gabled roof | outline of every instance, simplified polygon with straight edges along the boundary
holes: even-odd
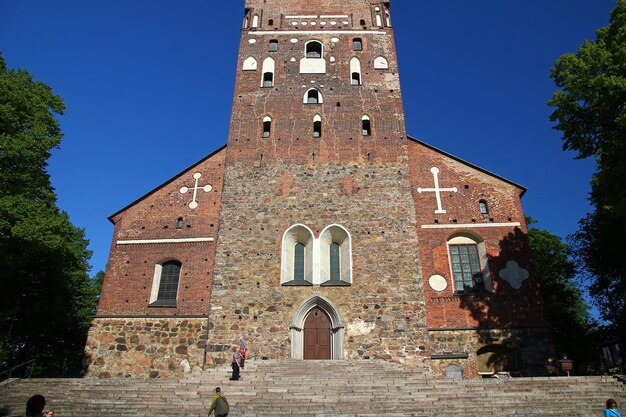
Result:
[[[142,196],[118,211],[108,217],[108,220],[114,223],[113,218],[122,212],[126,210],[165,186],[172,182],[177,178],[192,168],[200,164],[209,159],[227,147],[224,145],[219,148],[210,154],[206,156],[200,160],[186,168],[177,174],[171,177],[170,179],[156,187]]]
[[[406,136],[411,140],[438,153],[442,154],[448,157],[479,171],[491,176],[516,187],[521,190],[520,198],[527,192],[527,188],[521,185],[499,175],[473,164],[429,144],[415,138],[411,136]]]

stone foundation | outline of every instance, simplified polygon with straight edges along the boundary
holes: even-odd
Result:
[[[85,377],[113,378],[168,378],[201,371],[203,363],[207,318],[131,318],[101,319],[97,318],[92,322],[85,351],[86,355]]]

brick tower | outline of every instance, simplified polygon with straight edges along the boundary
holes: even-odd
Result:
[[[229,363],[229,350],[244,336],[250,339],[250,356],[271,359],[384,359],[452,375],[477,376],[479,372],[537,370],[549,352],[536,279],[530,274],[525,224],[520,200],[525,188],[406,135],[404,114],[388,0],[246,0],[228,144],[109,218],[116,227],[101,300],[87,343],[88,376],[165,377]]]

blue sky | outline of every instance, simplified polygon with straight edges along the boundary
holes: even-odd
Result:
[[[60,207],[68,212],[74,224],[84,229],[91,242],[93,273],[105,268],[113,230],[107,217],[226,143],[244,0],[213,1],[209,0],[111,0],[102,2],[79,0],[0,0],[0,50],[11,68],[25,68],[63,97],[68,109],[60,119],[65,139],[50,161],[50,171]],[[523,200],[525,211],[540,222],[538,226],[565,237],[576,230],[578,220],[588,212],[589,179],[593,171],[593,161],[577,161],[561,150],[560,132],[552,130],[547,103],[555,88],[548,74],[555,59],[563,53],[574,52],[585,39],[595,39],[595,29],[607,25],[615,0],[452,0],[446,1],[392,0],[392,20],[395,27],[408,134],[529,188]]]

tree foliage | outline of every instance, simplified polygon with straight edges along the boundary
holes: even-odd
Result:
[[[583,298],[583,290],[579,287],[576,275],[577,271],[574,264],[570,259],[571,249],[560,237],[549,232],[532,226],[536,221],[527,217],[527,222],[530,226],[528,234],[534,269],[541,285],[545,317],[551,329],[555,346],[558,354],[567,353],[571,358],[587,360],[597,354],[596,348],[593,344],[591,335],[595,329],[595,324],[591,316],[588,305]]]
[[[623,344],[626,331],[626,260],[623,249],[623,238],[626,234],[626,153],[626,0],[619,0],[611,15],[610,26],[597,30],[597,40],[583,42],[575,54],[564,54],[556,62],[551,74],[558,88],[549,103],[554,109],[550,119],[556,123],[555,128],[563,133],[563,149],[576,152],[576,158],[594,157],[598,171],[592,176],[590,201],[594,210],[579,222],[579,231],[571,236],[570,240],[575,256],[589,279],[590,292],[604,319],[612,323]]]
[[[47,171],[47,163],[52,151],[60,145],[62,133],[55,115],[62,115],[65,109],[62,99],[53,93],[50,87],[33,79],[27,71],[7,69],[4,59],[0,56],[0,289],[0,369],[14,366],[35,358],[36,372],[43,374],[60,374],[79,372],[86,333],[95,307],[95,286],[88,274],[90,253],[83,231],[72,225],[67,215],[56,206],[56,196]]]

